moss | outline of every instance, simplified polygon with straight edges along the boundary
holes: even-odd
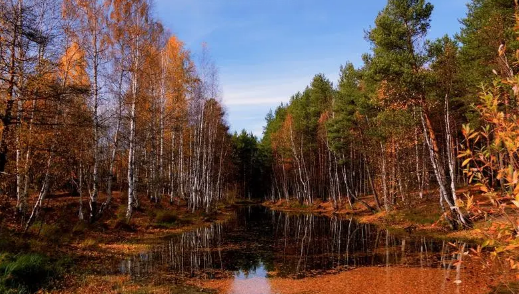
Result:
[[[289,205],[290,208],[299,209],[306,209],[310,207],[307,204],[298,202],[296,201],[292,202]]]
[[[437,212],[431,213],[422,213],[419,211],[408,210],[403,213],[403,218],[413,223],[420,224],[431,224],[435,223],[440,219],[441,215],[441,214]]]

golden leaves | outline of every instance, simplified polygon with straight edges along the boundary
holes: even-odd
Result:
[[[77,42],[72,42],[70,46],[66,50],[64,55],[61,59],[60,70],[58,75],[61,79],[65,85],[71,85],[84,87],[88,87],[90,83],[89,77],[86,70],[87,66],[87,63],[85,59],[85,51],[81,48]]]

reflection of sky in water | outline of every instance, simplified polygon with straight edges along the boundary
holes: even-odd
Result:
[[[119,268],[120,272],[129,275],[133,278],[145,278],[151,275],[157,279],[161,277],[163,271],[187,278],[217,279],[232,274],[233,278],[227,281],[227,290],[231,293],[274,293],[276,279],[272,280],[267,278],[269,271],[277,278],[301,278],[346,270],[354,267],[391,265],[442,268],[450,268],[455,257],[447,241],[437,241],[420,236],[398,235],[392,234],[387,230],[368,224],[360,224],[351,219],[330,218],[312,215],[292,215],[271,211],[263,207],[254,206],[236,209],[236,217],[223,224],[216,223],[169,237],[145,252],[123,260]]]
[[[264,266],[264,265],[261,261],[257,268],[248,272],[245,272],[241,270],[239,272],[235,273],[231,288],[229,291],[230,294],[267,294],[272,293],[270,283],[267,277],[267,271]]]

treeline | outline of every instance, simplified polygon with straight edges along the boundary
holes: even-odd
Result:
[[[433,5],[425,0],[389,0],[386,7],[377,15],[374,26],[366,31],[366,39],[371,43],[371,51],[363,55],[364,66],[356,69],[350,62],[341,67],[339,82],[335,85],[322,74],[317,74],[305,90],[292,96],[289,103],[281,105],[266,117],[267,124],[261,144],[269,157],[267,161],[271,172],[269,197],[273,200],[286,199],[309,204],[318,199],[332,202],[335,208],[360,202],[371,210],[390,210],[399,202],[409,202],[416,198],[422,198],[428,190],[439,189],[441,207],[447,214],[453,228],[470,226],[471,221],[465,208],[461,207],[455,188],[467,184],[462,159],[457,158],[461,150],[467,146],[461,127],[469,123],[476,129],[481,122],[480,113],[472,105],[477,102],[483,85],[490,85],[494,79],[510,78],[516,64],[518,43],[514,34],[515,18],[514,0],[474,0],[468,4],[468,13],[462,21],[462,30],[453,38],[447,36],[434,40],[427,39]],[[508,108],[517,107],[514,93],[507,92],[504,100],[498,102]],[[499,181],[494,176],[490,185],[498,185]]]
[[[49,193],[63,189],[75,191],[79,196],[79,218],[88,212],[88,220],[97,220],[111,201],[114,188],[125,192],[127,199],[126,219],[130,218],[144,196],[153,202],[185,200],[191,210],[203,209],[210,212],[217,202],[224,198],[233,178],[232,144],[221,103],[217,71],[204,45],[202,53],[195,58],[175,36],[171,35],[161,22],[152,16],[150,0],[61,0],[0,0],[0,110],[1,126],[0,149],[0,181],[3,194],[16,198],[16,213],[25,220],[26,230],[37,217]]]

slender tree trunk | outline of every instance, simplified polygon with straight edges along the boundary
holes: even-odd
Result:
[[[456,195],[450,192],[444,172],[444,164],[441,162],[439,149],[436,137],[430,120],[428,115],[424,109],[422,109],[421,117],[424,130],[425,139],[429,148],[429,151],[432,165],[440,190],[440,194],[449,206],[452,228],[457,229],[460,225],[466,227],[470,225],[461,211],[456,202]]]
[[[79,207],[78,216],[80,220],[83,220],[84,219],[83,210],[83,165],[81,160],[80,158],[79,171],[79,182],[78,186],[79,198]]]
[[[26,232],[32,224],[38,215],[42,207],[44,201],[48,193],[50,185],[50,181],[51,169],[53,161],[54,152],[55,144],[55,140],[59,134],[57,128],[58,123],[61,109],[61,105],[58,104],[54,121],[54,127],[53,125],[54,131],[52,141],[47,157],[47,163],[45,171],[45,174],[41,189],[36,202],[30,215],[26,223],[25,227],[24,232]]]
[[[136,116],[135,118],[136,108],[137,84],[136,73],[132,73],[132,101],[130,115],[130,129],[129,140],[128,163],[128,202],[126,215],[126,219],[129,221],[131,217],[133,212],[135,188],[135,130]]]
[[[384,202],[384,207],[386,211],[389,211],[390,207],[389,206],[388,193],[387,180],[386,163],[386,159],[384,147],[382,143],[380,143],[382,158],[382,183]]]
[[[99,101],[98,72],[99,62],[97,38],[97,27],[94,32],[93,45],[94,54],[93,67],[93,75],[94,79],[93,86],[93,96],[94,100],[93,111],[93,130],[94,134],[93,143],[93,154],[94,159],[93,172],[92,176],[93,184],[92,192],[90,198],[90,222],[92,223],[96,220],[97,212],[97,203],[99,182],[98,177],[99,155],[99,122],[98,105]]]
[[[22,121],[23,104],[21,100],[21,97],[17,97],[17,104],[16,137],[16,186],[17,204],[18,212],[23,215],[25,210],[24,203],[23,194],[22,187],[22,183],[21,156],[22,156],[21,151]],[[20,47],[17,53],[12,55],[17,57],[19,63],[18,68],[19,73],[18,80],[18,96],[20,96],[22,92],[21,88],[23,83],[23,59],[26,59],[22,55],[22,44],[21,37],[18,41]],[[21,31],[23,27],[23,19],[22,10],[23,0],[18,0],[18,15],[17,28]],[[20,34],[17,34],[19,38]]]

